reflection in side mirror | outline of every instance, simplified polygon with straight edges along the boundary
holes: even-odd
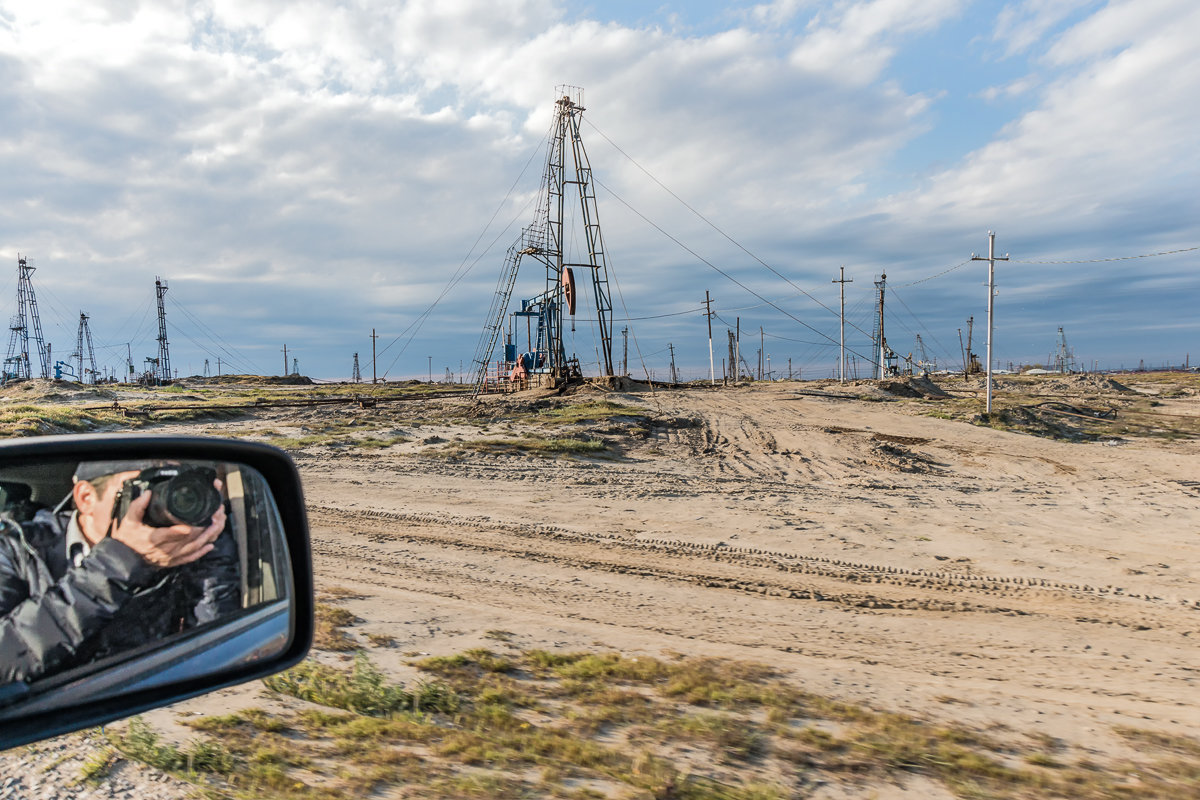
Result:
[[[247,445],[196,440],[176,452],[158,439],[158,446],[125,448],[135,457],[95,458],[106,453],[92,446],[91,458],[4,459],[6,446],[0,452],[0,748],[41,737],[28,724],[45,714],[61,726],[40,735],[59,733],[274,671],[298,660],[307,649],[311,612],[306,529],[289,533],[284,517],[303,528],[303,513],[291,463],[283,454]],[[285,460],[293,485],[280,484],[278,475],[269,480],[255,465],[275,467]],[[291,493],[283,516],[272,484]],[[213,459],[232,452],[242,460]]]

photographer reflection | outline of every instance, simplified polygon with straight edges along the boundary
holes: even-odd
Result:
[[[214,470],[165,462],[83,462],[77,467],[70,497],[56,511],[39,510],[31,521],[18,524],[6,519],[0,529],[0,682],[31,680],[148,644],[241,608],[239,560]]]

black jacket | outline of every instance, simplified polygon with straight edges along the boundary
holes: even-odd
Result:
[[[70,564],[66,556],[65,531],[68,517],[40,510],[31,521],[19,524],[0,519],[0,683],[34,679],[155,641],[242,607],[236,546],[228,525],[209,554],[192,564],[166,569],[155,568],[125,544],[107,537],[96,544],[78,567]]]

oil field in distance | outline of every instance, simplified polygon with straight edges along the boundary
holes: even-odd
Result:
[[[955,377],[656,386],[626,380],[577,379],[555,388],[482,395],[436,383],[312,385],[304,379],[223,378],[137,388],[29,380],[0,389],[0,425],[8,436],[125,429],[254,438],[287,448],[301,467],[311,517],[321,630],[311,659],[291,672],[105,728],[5,753],[0,768],[26,793],[82,785],[184,798],[200,786],[217,796],[378,797],[1195,797],[1200,731],[1195,705],[1200,503],[1200,375],[1176,374],[997,376],[992,415],[984,415],[984,380]]]

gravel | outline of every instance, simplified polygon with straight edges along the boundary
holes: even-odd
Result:
[[[112,765],[101,779],[89,782],[83,779],[85,765],[103,759],[111,750],[100,731],[93,730],[67,735],[0,753],[0,800],[95,800],[115,798],[173,800],[194,797],[194,787],[153,768],[114,755]]]

